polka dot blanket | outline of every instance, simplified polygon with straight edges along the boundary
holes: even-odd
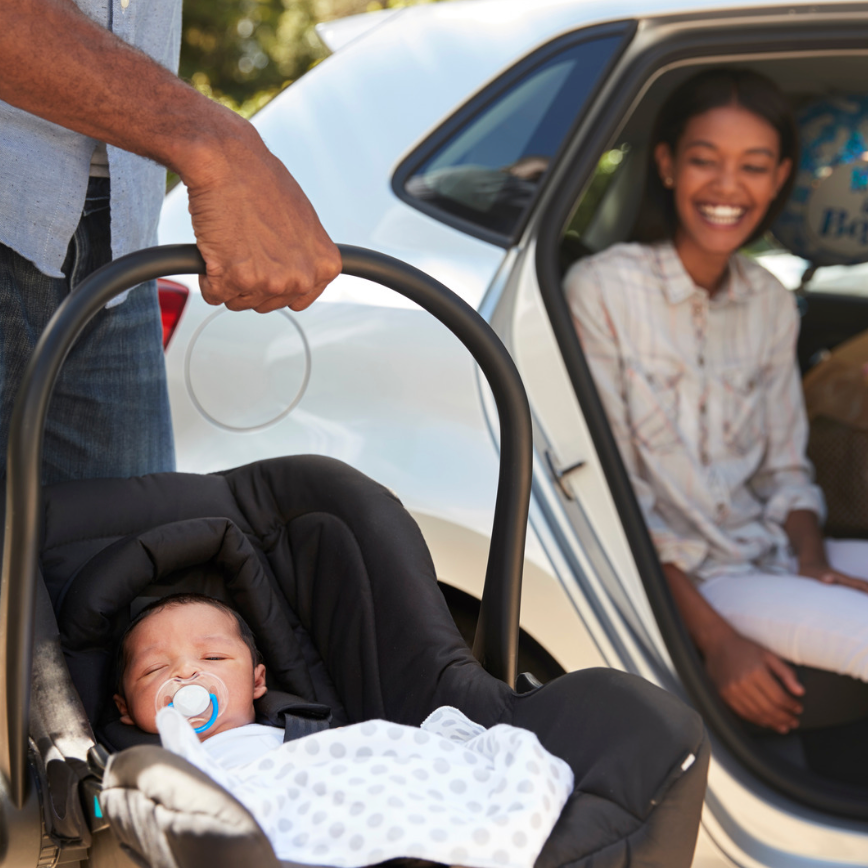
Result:
[[[544,750],[532,732],[503,724],[485,730],[454,708],[444,707],[433,712],[419,728],[375,720],[318,733],[271,748],[253,762],[226,770],[210,757],[187,721],[174,708],[160,710],[157,720],[163,746],[191,762],[233,794],[256,818],[280,859],[313,865],[356,868],[398,857],[415,857],[448,864],[486,868],[531,868],[573,788],[573,774],[568,764]]]

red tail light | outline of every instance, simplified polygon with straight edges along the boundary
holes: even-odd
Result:
[[[181,284],[165,279],[158,279],[157,283],[160,309],[161,309],[163,336],[163,346],[165,350],[180,319],[188,297],[189,290]]]

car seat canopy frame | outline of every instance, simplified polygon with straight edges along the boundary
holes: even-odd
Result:
[[[6,528],[0,591],[0,719],[6,723],[5,738],[0,738],[0,773],[9,781],[12,804],[20,808],[24,801],[38,559],[38,544],[42,507],[40,479],[44,428],[51,392],[65,358],[83,328],[108,301],[135,285],[169,274],[203,274],[206,264],[194,245],[174,245],[131,253],[99,269],[62,303],[44,331],[22,379],[11,420],[7,464]],[[527,397],[513,361],[488,324],[469,305],[429,275],[383,254],[342,245],[343,273],[379,282],[416,302],[452,330],[476,359],[492,388],[500,420],[500,468],[490,550],[474,652],[491,672],[512,686],[515,678],[518,645],[521,580],[532,470],[532,430]]]

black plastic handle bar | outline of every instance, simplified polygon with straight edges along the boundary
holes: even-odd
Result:
[[[0,722],[0,771],[9,782],[11,802],[20,809],[25,795],[34,620],[42,513],[41,470],[44,427],[52,390],[66,356],[88,322],[107,302],[132,286],[166,275],[204,273],[204,261],[195,245],[174,245],[143,250],[121,258],[94,272],[60,305],[41,337],[24,375],[11,418],[8,449],[5,533],[0,592]],[[500,467],[489,557],[473,652],[490,673],[513,686],[517,661],[521,581],[532,472],[532,436],[530,412],[524,387],[513,361],[495,333],[473,308],[428,274],[391,257],[357,247],[341,246],[343,273],[377,282],[412,300],[447,326],[471,353],[488,380],[496,402],[500,425]]]

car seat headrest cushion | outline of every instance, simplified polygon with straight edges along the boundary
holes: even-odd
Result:
[[[90,720],[100,721],[106,702],[114,691],[115,661],[118,640],[131,619],[130,605],[151,584],[169,584],[193,567],[205,564],[221,572],[229,601],[249,624],[260,642],[270,679],[282,689],[312,697],[312,688],[303,656],[294,638],[292,616],[250,541],[231,520],[223,518],[200,518],[162,525],[141,534],[126,537],[106,547],[83,566],[69,585],[59,604],[58,619],[62,644],[72,676]],[[280,636],[280,643],[261,639],[270,636]]]

